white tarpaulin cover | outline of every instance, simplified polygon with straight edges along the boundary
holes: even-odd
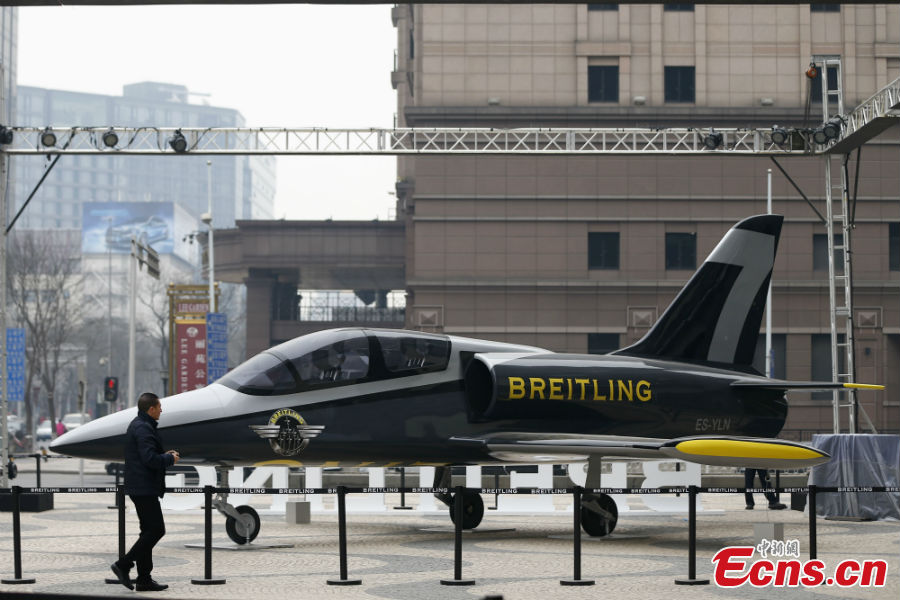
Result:
[[[813,468],[809,478],[809,485],[839,487],[900,486],[900,435],[846,434],[814,434],[811,445],[830,454],[831,461]],[[821,516],[845,516],[879,520],[884,519],[900,520],[900,493],[843,492],[816,494],[816,513]]]

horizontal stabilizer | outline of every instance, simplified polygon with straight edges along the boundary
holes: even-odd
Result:
[[[884,390],[886,386],[874,384],[834,382],[818,382],[812,381],[806,382],[769,379],[746,379],[736,381],[730,384],[732,387],[741,388],[764,389],[773,390],[789,390],[812,391],[843,389]]]

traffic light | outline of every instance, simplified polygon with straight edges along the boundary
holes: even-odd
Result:
[[[146,257],[144,262],[147,266],[148,274],[155,279],[159,280],[160,274],[159,256],[158,252],[149,246],[146,246]]]
[[[106,377],[104,381],[104,398],[106,402],[115,402],[118,398],[118,377]]]

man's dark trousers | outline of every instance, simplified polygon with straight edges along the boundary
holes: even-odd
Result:
[[[119,565],[127,570],[134,563],[137,567],[137,581],[145,582],[150,580],[153,566],[152,559],[152,549],[165,534],[165,527],[158,496],[131,495],[130,497],[135,506],[139,520],[140,528],[140,534],[138,539],[132,547],[119,562]]]
[[[750,488],[754,487],[754,478],[758,476],[762,487],[768,490],[771,488],[767,469],[761,469],[745,468],[745,488]],[[773,491],[765,491],[764,495],[770,504],[774,504],[778,501]],[[752,493],[745,493],[746,506],[751,507],[755,505]]]

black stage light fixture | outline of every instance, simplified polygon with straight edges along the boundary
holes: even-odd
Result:
[[[722,134],[712,131],[708,135],[704,136],[703,143],[706,148],[710,150],[714,150],[720,146],[723,142],[723,138]]]
[[[812,139],[815,144],[821,145],[826,143],[829,139],[825,132],[824,127],[821,126],[812,131]]]
[[[174,133],[172,137],[168,141],[170,147],[177,153],[185,153],[187,150],[187,141],[179,128]]]
[[[822,127],[823,133],[828,140],[832,140],[839,137],[843,126],[843,120],[839,117],[831,117]]]
[[[780,146],[784,145],[788,142],[790,138],[790,134],[787,130],[776,125],[772,127],[771,138],[772,142]]]
[[[0,126],[0,144],[7,145],[13,143],[13,131],[11,128],[1,125]]]
[[[106,147],[115,147],[118,143],[119,139],[113,128],[109,128],[102,136],[102,141]]]
[[[41,144],[45,147],[54,147],[57,142],[57,138],[54,132],[49,128],[51,127],[46,127],[42,132],[40,136],[40,140]]]

